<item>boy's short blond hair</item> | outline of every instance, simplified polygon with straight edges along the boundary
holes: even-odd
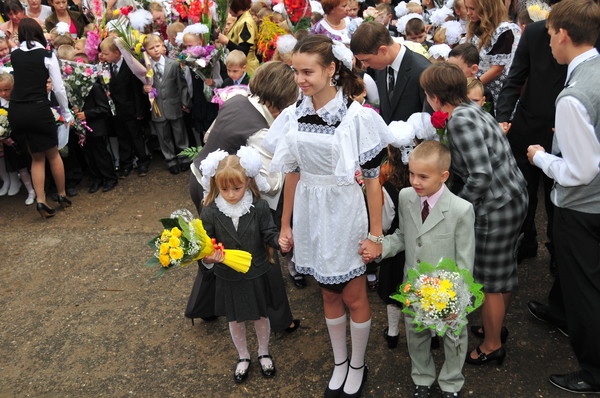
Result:
[[[246,65],[247,64],[247,60],[246,56],[242,51],[238,50],[233,50],[227,55],[226,60],[226,66],[238,66],[242,67]]]
[[[57,35],[57,37],[53,39],[53,44],[55,48],[58,48],[63,45],[68,45],[73,46],[75,42],[71,35],[69,34],[64,34],[62,35]]]
[[[57,57],[62,60],[64,60],[73,61],[76,53],[76,51],[74,47],[70,45],[61,45],[57,50]]]
[[[144,49],[154,43],[158,42],[162,44],[164,44],[162,38],[154,34],[147,34],[143,42]]]
[[[430,161],[436,165],[439,172],[443,173],[444,172],[449,171],[451,163],[451,154],[449,148],[445,145],[437,141],[431,140],[427,140],[418,145],[409,155],[409,160],[412,159],[426,160]]]
[[[113,52],[119,52],[120,54],[120,51],[115,43],[115,38],[113,37],[107,37],[101,42],[100,46],[101,50],[107,50]]]
[[[185,29],[185,25],[183,23],[179,22],[175,22],[167,26],[166,32],[169,38],[171,38],[176,37],[177,33],[181,32]]]
[[[406,6],[407,10],[409,10],[410,13],[414,13],[421,14],[422,16],[423,11],[422,6],[419,4],[413,2],[409,2]]]
[[[481,90],[482,95],[484,92],[484,85],[479,79],[471,77],[467,79],[467,93],[471,92],[472,90],[477,89]]]
[[[0,83],[7,82],[8,82],[12,85],[14,85],[14,79],[13,75],[7,72],[0,72]]]

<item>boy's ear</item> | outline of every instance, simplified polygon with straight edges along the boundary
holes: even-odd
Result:
[[[247,64],[246,66],[246,64],[244,65],[240,68],[244,71],[246,71]]]
[[[450,175],[448,170],[447,170],[443,172],[442,171],[441,178],[442,176],[441,181],[444,183],[448,180],[449,176]]]
[[[479,69],[479,68],[478,64],[472,64],[470,68],[473,74],[474,77],[477,73]]]

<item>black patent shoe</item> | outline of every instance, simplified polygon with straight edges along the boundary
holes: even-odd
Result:
[[[471,330],[472,334],[476,337],[483,339],[485,338],[485,332],[483,326],[479,326],[477,325],[475,326],[471,326],[470,330]],[[501,343],[504,344],[506,343],[509,332],[507,328],[503,326],[501,329]]]
[[[71,206],[72,206],[72,202],[68,198],[64,196],[58,195],[58,202],[63,209],[65,209]]]
[[[324,398],[339,398],[341,393],[342,393],[345,382],[345,380],[340,387],[334,390],[329,388],[329,386],[327,387],[325,391]],[[348,363],[348,358],[342,362],[334,365],[337,367],[337,366],[341,366],[347,363]],[[346,378],[348,373],[348,372],[348,368],[346,372]]]
[[[393,349],[397,347],[399,338],[399,335],[393,336],[389,336],[388,333],[388,329],[387,327],[384,331],[384,338],[387,342],[388,348]]]
[[[418,398],[430,398],[431,396],[431,388],[430,386],[416,385],[415,387],[415,391],[413,397]]]
[[[267,354],[263,355],[258,356],[259,363],[262,375],[266,378],[270,378],[274,377],[276,373],[276,369],[273,361],[271,355]],[[265,359],[269,359],[271,360],[271,364],[264,365],[259,361],[264,358]]]
[[[551,375],[549,379],[552,384],[557,387],[566,391],[573,393],[583,393],[596,394],[600,393],[600,385],[594,385],[590,384],[584,380],[583,376],[583,372],[579,371],[571,373],[562,375]]]
[[[356,370],[363,368],[364,368],[363,372],[363,376],[361,382],[361,384],[359,388],[355,393],[349,394],[342,390],[340,396],[340,398],[357,398],[361,397],[362,391],[363,388],[366,383],[367,378],[368,374],[368,368],[365,363],[360,367],[356,368],[349,364],[349,367]]]
[[[56,214],[56,210],[55,209],[50,207],[43,203],[37,202],[36,207],[37,211],[40,213],[41,217],[45,219],[48,218],[52,217]]]
[[[247,362],[249,363],[248,367],[244,370],[237,370],[237,366],[234,372],[234,381],[237,383],[241,383],[245,381],[247,379],[249,372],[251,361],[249,358],[238,359],[238,363],[243,362]]]
[[[492,362],[492,361],[496,361],[497,365],[501,365],[506,356],[506,352],[503,346],[496,350],[488,354],[482,352],[479,346],[476,349],[478,356],[477,358],[472,358],[469,351],[466,357],[466,362],[473,365],[481,365]]]
[[[300,320],[298,319],[293,319],[292,324],[293,322],[293,326],[288,327],[284,330],[288,333],[291,333],[297,330],[300,326]]]

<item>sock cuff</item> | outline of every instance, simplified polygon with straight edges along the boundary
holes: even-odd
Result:
[[[353,328],[362,329],[371,327],[371,319],[361,323],[358,323],[354,322],[351,318],[350,322],[350,326]]]
[[[344,323],[346,323],[346,313],[343,314],[343,315],[337,318],[329,319],[331,318],[325,318],[327,326],[328,325],[338,325]]]

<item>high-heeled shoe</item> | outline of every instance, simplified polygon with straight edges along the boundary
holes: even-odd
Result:
[[[237,366],[233,376],[236,383],[241,383],[247,379],[249,372],[251,361],[251,360],[247,358],[243,358],[238,360],[238,363],[243,362],[248,362],[248,366],[246,369],[237,371]]]
[[[498,349],[488,354],[482,352],[479,346],[476,349],[478,356],[477,358],[472,358],[469,351],[466,357],[466,362],[473,365],[482,365],[496,360],[497,365],[501,365],[504,361],[506,354],[506,349],[502,346]]]
[[[368,374],[368,368],[365,363],[360,367],[356,368],[349,364],[349,367],[356,370],[363,368],[364,368],[363,374],[360,387],[359,388],[356,392],[349,394],[342,390],[341,395],[340,393],[340,398],[357,398],[361,397],[362,391],[363,388],[366,383],[367,378]]]
[[[329,388],[329,386],[327,386],[327,387],[324,394],[324,398],[339,398],[341,393],[342,393],[345,382],[345,379],[344,381],[340,387],[334,390]],[[341,366],[349,362],[347,357],[343,362],[335,364],[336,367]],[[346,372],[346,378],[348,373],[348,368]]]
[[[52,217],[56,214],[56,210],[54,208],[48,207],[46,204],[39,202],[36,205],[36,209],[40,214],[42,218],[48,218]]]
[[[60,205],[63,209],[65,209],[71,206],[72,206],[72,202],[66,197],[64,196],[58,195],[58,201]]]
[[[483,339],[485,338],[485,331],[483,327],[484,326],[480,326],[476,325],[475,326],[471,326],[470,331],[471,329],[472,334],[477,337]],[[504,344],[506,343],[509,332],[507,328],[503,326],[501,329],[501,343]]]

